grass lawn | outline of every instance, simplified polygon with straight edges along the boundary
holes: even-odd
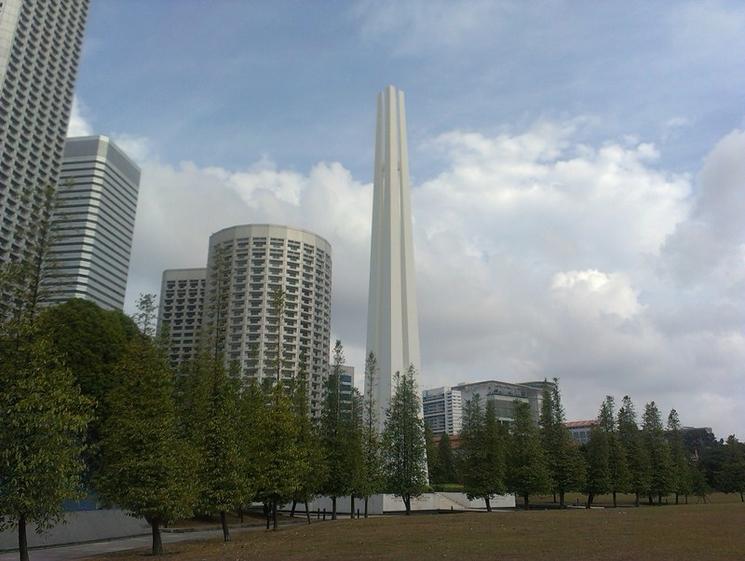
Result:
[[[588,510],[582,509],[477,513],[377,517],[366,520],[346,520],[288,527],[275,532],[253,531],[234,536],[234,542],[225,544],[218,540],[195,543],[183,543],[167,546],[167,558],[189,561],[286,561],[409,560],[448,559],[452,560],[541,561],[579,560],[586,561],[628,560],[633,561],[704,561],[745,559],[745,505],[738,501],[673,506]],[[112,561],[143,561],[144,551],[97,558]]]

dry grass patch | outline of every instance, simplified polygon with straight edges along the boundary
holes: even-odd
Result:
[[[402,561],[426,559],[528,561],[599,561],[622,560],[645,561],[715,561],[745,559],[745,505],[738,503],[596,510],[584,510],[477,513],[442,515],[393,516],[293,526],[276,532],[252,531],[235,535],[233,543],[225,544],[218,540],[196,543],[183,543],[166,546],[171,558],[186,561],[300,561],[394,560]],[[139,552],[95,558],[108,561],[143,561],[144,553]]]

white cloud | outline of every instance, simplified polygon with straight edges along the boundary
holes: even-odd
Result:
[[[630,285],[627,276],[620,274],[608,274],[595,270],[560,272],[554,275],[551,286],[555,298],[570,309],[577,311],[583,315],[597,316],[605,314],[612,314],[622,319],[628,319],[639,313],[640,307],[636,293]]]
[[[591,417],[605,394],[629,394],[640,404],[653,398],[664,408],[677,407],[685,423],[713,425],[719,432],[745,431],[745,337],[743,333],[745,270],[739,221],[745,176],[741,158],[745,135],[734,131],[711,152],[694,189],[690,176],[659,170],[657,147],[629,138],[589,146],[574,140],[581,120],[562,123],[541,122],[525,131],[491,137],[472,132],[452,131],[427,143],[445,164],[445,171],[413,188],[413,201],[424,384],[428,386],[494,377],[513,381],[560,376],[570,417]],[[334,280],[333,333],[344,340],[349,361],[359,368],[363,365],[372,185],[357,180],[339,163],[318,163],[306,172],[282,170],[266,158],[238,170],[145,160],[128,300],[144,289],[157,292],[162,269],[203,265],[210,233],[239,223],[276,222],[305,227],[327,238],[333,245]],[[685,281],[700,257],[698,251],[719,256],[692,290]],[[711,249],[717,239],[727,250]]]
[[[415,54],[435,48],[447,48],[474,41],[474,33],[485,31],[485,22],[490,22],[491,31],[495,32],[499,22],[497,17],[505,11],[506,6],[489,0],[437,0],[398,2],[394,0],[360,0],[354,6],[351,12],[354,19],[358,21],[363,38],[376,41],[382,40],[400,54]]]
[[[93,134],[91,126],[84,115],[85,111],[85,107],[77,96],[74,96],[71,111],[67,132],[68,137],[88,136]]]

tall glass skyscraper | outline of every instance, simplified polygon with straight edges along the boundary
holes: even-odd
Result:
[[[105,136],[68,138],[66,144],[52,221],[44,282],[46,303],[60,303],[73,298],[87,299],[106,309],[122,309],[125,297],[140,178],[140,168],[115,144]]]
[[[26,249],[36,238],[45,206],[45,192],[56,187],[71,107],[89,0],[0,0],[0,263],[23,257]]]

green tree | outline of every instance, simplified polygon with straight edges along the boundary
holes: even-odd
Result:
[[[55,189],[45,189],[45,201],[38,220],[27,230],[29,242],[20,259],[0,265],[0,394],[1,419],[0,425],[0,529],[17,526],[20,560],[28,561],[27,524],[34,523],[38,532],[52,525],[61,517],[63,500],[80,496],[82,487],[84,435],[91,416],[91,401],[82,396],[72,371],[64,364],[63,357],[55,347],[39,320],[39,305],[46,294],[45,261],[48,245],[49,219]]]
[[[238,380],[228,376],[220,358],[216,360],[209,357],[204,357],[199,361],[202,365],[200,375],[206,378],[206,420],[198,429],[198,437],[193,443],[200,459],[199,466],[199,507],[204,513],[219,514],[225,542],[230,541],[230,533],[225,514],[239,507],[245,495],[244,485],[245,481],[241,472],[243,468],[239,445],[239,434],[237,422],[239,410],[239,387]]]
[[[627,491],[630,486],[630,473],[628,465],[626,453],[619,435],[618,428],[616,421],[615,402],[613,396],[606,396],[602,406],[598,420],[599,424],[603,429],[607,436],[608,450],[609,489],[612,494],[613,506],[617,508],[617,493],[622,493]]]
[[[262,469],[261,461],[263,452],[262,448],[268,440],[261,432],[267,424],[265,418],[268,414],[269,397],[255,379],[250,379],[244,386],[240,394],[238,415],[239,453],[241,465],[242,485],[244,495],[240,505],[240,513],[253,502],[260,499],[258,494],[259,486],[259,480]]]
[[[403,500],[407,516],[411,511],[411,499],[423,494],[427,484],[426,463],[426,448],[424,440],[424,426],[421,414],[421,403],[415,380],[416,372],[412,364],[404,375],[396,373],[395,380],[395,391],[388,410],[382,440],[384,467],[388,489]]]
[[[90,401],[81,395],[70,369],[64,366],[48,339],[37,332],[34,325],[22,327],[13,345],[7,345],[7,332],[0,333],[3,339],[0,351],[0,406],[4,419],[0,425],[0,530],[15,526],[18,530],[18,541],[21,561],[29,561],[26,528],[28,523],[35,523],[38,532],[49,527],[61,518],[63,500],[80,497],[82,491],[81,480],[84,464],[81,458],[85,430],[90,417]]]
[[[443,432],[437,445],[438,465],[441,474],[438,477],[442,483],[455,483],[460,481],[456,467],[456,463],[451,445],[449,435]]]
[[[669,444],[665,437],[660,413],[654,401],[645,406],[642,431],[644,444],[650,460],[650,474],[649,503],[653,503],[653,496],[657,496],[660,505],[664,496],[672,489],[672,462]]]
[[[92,302],[79,299],[73,299],[61,304],[45,308],[38,316],[39,330],[49,341],[53,351],[72,372],[82,394],[93,402],[93,415],[88,427],[83,458],[86,464],[86,483],[90,481],[100,464],[100,429],[108,414],[106,408],[106,396],[118,382],[114,375],[114,366],[122,355],[127,345],[139,332],[134,322],[119,310],[104,310]]]
[[[160,529],[163,524],[191,514],[197,495],[196,474],[193,468],[196,458],[193,450],[186,440],[180,437],[174,395],[174,381],[163,352],[144,334],[130,342],[115,369],[120,382],[110,393],[107,400],[109,415],[102,427],[102,468],[94,482],[101,498],[106,503],[119,506],[135,516],[144,517],[152,527],[152,552],[157,555],[163,552]],[[147,319],[140,323],[148,334]]]
[[[348,412],[342,417],[346,454],[346,468],[349,484],[350,506],[350,517],[354,520],[354,498],[363,496],[365,484],[363,481],[364,473],[363,434],[363,399],[359,392],[356,388],[352,388],[352,393]]]
[[[745,502],[745,452],[743,444],[739,442],[734,435],[730,435],[727,439],[724,449],[725,458],[717,478],[720,490],[726,493],[739,493],[741,501]]]
[[[279,505],[292,500],[300,485],[300,480],[303,466],[298,447],[298,425],[292,402],[283,385],[275,383],[271,391],[271,399],[265,414],[260,416],[258,431],[260,438],[257,454],[258,472],[258,497],[271,508],[273,527],[276,531],[278,525],[277,510]]]
[[[611,475],[609,463],[609,452],[608,433],[599,425],[592,428],[590,439],[585,447],[587,469],[586,486],[587,499],[586,506],[588,509],[592,506],[595,496],[608,492],[610,488],[611,480]]]
[[[700,466],[693,463],[689,465],[690,472],[691,488],[691,493],[698,497],[699,501],[706,503],[707,501],[707,495],[711,493],[711,488],[708,483],[704,469]]]
[[[671,490],[675,493],[675,503],[679,505],[679,498],[681,494],[687,498],[692,491],[692,475],[690,459],[684,445],[679,417],[676,410],[672,409],[668,417],[667,424],[668,438],[670,446],[672,464]]]
[[[529,495],[544,492],[550,490],[551,482],[547,464],[538,428],[532,417],[529,404],[515,400],[514,405],[514,421],[511,428],[506,465],[506,481],[508,489],[523,498],[525,508],[529,509]]]
[[[429,424],[425,423],[425,442],[426,446],[427,468],[430,484],[441,483],[440,475],[439,458],[437,451],[437,445],[435,442],[435,436]]]
[[[491,512],[491,497],[505,492],[504,473],[505,469],[504,446],[503,436],[496,415],[494,402],[487,402],[486,412],[481,407],[479,397],[477,393],[472,400],[468,401],[464,409],[463,423],[460,452],[462,459],[464,489],[469,499],[480,498],[484,500],[487,511]]]
[[[651,483],[651,469],[649,455],[643,440],[643,436],[638,426],[636,412],[630,396],[624,396],[622,406],[619,410],[617,423],[619,440],[626,457],[626,462],[629,469],[629,490],[635,494],[635,506],[639,507],[640,496],[648,492]]]
[[[377,378],[378,373],[377,362],[374,353],[370,352],[366,360],[365,371],[365,394],[363,402],[362,421],[362,451],[361,484],[358,491],[364,500],[364,517],[368,517],[368,501],[370,496],[381,490],[383,480],[380,437],[378,431],[377,405],[372,388],[374,382]]]
[[[565,425],[566,420],[557,378],[553,378],[553,384],[544,384],[542,406],[539,425],[540,426],[542,442],[549,470],[551,482],[555,500],[558,492],[560,507],[565,507],[565,494],[569,491],[582,489],[584,484],[585,470],[584,461],[579,449]]]
[[[299,473],[298,486],[294,493],[291,513],[293,517],[297,502],[303,502],[306,513],[306,521],[310,524],[310,513],[308,509],[308,502],[319,492],[325,477],[325,465],[322,447],[318,431],[311,418],[307,391],[308,385],[305,354],[300,356],[300,362],[297,376],[292,385],[293,404],[297,427],[297,442],[299,466]]]
[[[348,471],[348,458],[345,439],[346,435],[343,419],[340,392],[340,378],[345,359],[341,342],[337,340],[333,350],[332,367],[326,383],[325,397],[321,417],[321,440],[326,461],[326,477],[321,489],[322,493],[332,498],[332,520],[336,520],[336,503],[337,497],[347,494],[350,490],[350,481]]]

